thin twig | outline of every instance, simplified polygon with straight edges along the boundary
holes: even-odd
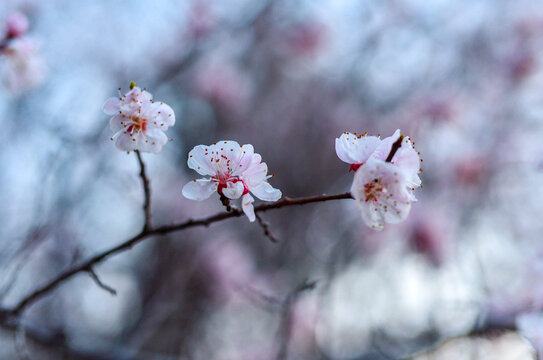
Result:
[[[101,288],[108,292],[112,295],[117,295],[117,291],[113,288],[109,286],[102,282],[96,273],[93,268],[91,268],[87,270],[87,271],[96,284]]]
[[[153,229],[143,229],[140,233],[120,244],[103,252],[97,254],[79,264],[72,267],[59,274],[59,275],[24,298],[14,307],[10,309],[4,309],[0,308],[0,318],[8,316],[17,316],[30,305],[47,294],[68,279],[81,272],[87,271],[110,256],[127,250],[145,239],[155,235],[163,235],[193,227],[204,226],[208,226],[213,223],[236,217],[242,216],[243,212],[236,208],[229,212],[223,212],[207,217],[195,220],[191,219],[180,223],[158,227]],[[288,198],[269,204],[263,204],[254,208],[255,213],[292,206],[343,199],[352,199],[351,193],[343,193],[341,194],[309,196],[311,197]]]
[[[145,165],[140,154],[139,150],[133,150],[136,154],[140,168],[140,172],[139,176],[141,177],[143,185],[144,193],[144,203],[143,208],[145,216],[144,231],[151,228],[151,196],[150,185],[149,180],[146,174]]]
[[[258,221],[259,224],[262,228],[266,237],[268,237],[272,242],[276,243],[279,241],[271,231],[270,228],[269,223],[263,220],[261,216],[257,213],[255,213],[255,216]]]
[[[316,287],[317,281],[309,281],[306,279],[289,294],[284,301],[280,324],[277,336],[279,347],[278,353],[276,359],[279,360],[283,360],[287,359],[288,347],[290,341],[292,329],[292,309],[296,302],[300,294],[306,291],[312,290]]]
[[[14,333],[14,341],[16,353],[19,360],[29,360],[31,359],[26,342],[26,330],[20,322],[16,327],[16,331]]]

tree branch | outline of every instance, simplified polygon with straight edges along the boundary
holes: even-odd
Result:
[[[151,207],[150,209],[151,201],[150,183],[146,174],[145,165],[140,154],[139,150],[133,150],[136,154],[140,168],[140,172],[139,176],[141,177],[143,185],[144,193],[144,203],[143,208],[145,217],[144,230],[145,231],[151,228]]]
[[[290,341],[292,330],[292,311],[297,299],[301,293],[315,289],[317,282],[315,281],[309,281],[306,279],[292,291],[288,295],[284,301],[280,324],[277,337],[278,338],[279,348],[276,360],[287,360],[288,346]]]
[[[391,162],[394,156],[398,150],[401,146],[404,137],[403,133],[392,145],[391,149],[385,161],[387,162]]]
[[[264,235],[269,238],[272,242],[276,243],[279,241],[278,240],[273,233],[272,233],[268,222],[264,221],[261,216],[257,213],[255,213],[255,216],[259,224],[263,230],[264,231]]]
[[[229,212],[223,212],[207,217],[195,220],[191,219],[177,224],[167,225],[155,228],[144,228],[140,233],[120,244],[110,249],[93,256],[79,264],[72,267],[59,274],[59,275],[24,298],[12,309],[0,309],[0,319],[8,317],[16,317],[25,309],[39,299],[44,296],[75,275],[79,273],[87,271],[110,256],[128,250],[143,240],[155,235],[163,235],[193,227],[204,226],[208,226],[213,223],[232,218],[242,216],[243,212],[236,208]],[[343,193],[332,195],[320,195],[307,197],[293,198],[285,198],[274,203],[265,204],[255,207],[255,213],[292,206],[343,199],[352,199],[351,193]]]
[[[91,268],[88,270],[87,271],[96,284],[101,288],[108,292],[112,295],[117,295],[117,291],[113,288],[109,286],[102,282],[94,270],[94,269]]]

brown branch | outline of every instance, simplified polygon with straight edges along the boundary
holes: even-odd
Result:
[[[133,150],[136,154],[140,168],[140,172],[139,176],[141,177],[143,185],[144,193],[144,203],[143,208],[145,216],[144,231],[145,231],[151,228],[151,198],[150,183],[145,170],[145,165],[143,161],[140,152],[137,150]]]
[[[276,243],[279,241],[271,231],[270,228],[269,223],[263,220],[261,216],[257,213],[255,213],[255,216],[259,224],[263,230],[264,231],[264,235],[269,238],[272,242]]]
[[[404,138],[404,135],[400,135],[398,139],[394,142],[388,155],[385,161],[387,162],[391,162],[398,149],[401,147],[402,142]]]
[[[207,217],[195,220],[191,219],[180,223],[153,228],[143,229],[140,233],[120,244],[110,249],[93,256],[81,263],[70,268],[59,274],[59,275],[24,298],[14,307],[10,309],[0,309],[0,320],[10,317],[16,317],[25,309],[39,299],[44,296],[70,278],[79,273],[83,272],[87,272],[100,262],[113,255],[127,250],[145,239],[155,235],[163,235],[193,227],[204,226],[208,226],[213,223],[232,218],[242,216],[243,212],[236,208],[229,212],[223,212]],[[285,198],[274,203],[265,204],[255,207],[255,213],[292,206],[343,199],[352,199],[351,193],[343,193],[332,195],[321,195],[297,198]]]
[[[225,206],[227,212],[231,212],[233,209],[233,208],[230,203],[230,199],[228,199],[225,195],[221,193],[220,195],[220,199],[221,203]]]

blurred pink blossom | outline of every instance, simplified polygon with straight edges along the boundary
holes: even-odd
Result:
[[[210,4],[206,1],[200,0],[195,0],[191,5],[190,13],[190,17],[188,23],[188,31],[190,36],[195,39],[199,39],[204,37],[210,33],[214,29],[217,24],[217,20],[213,14],[211,8]]]
[[[409,230],[410,234],[408,240],[413,250],[425,256],[431,264],[437,266],[441,265],[444,261],[450,248],[450,230],[448,226],[447,216],[439,209],[427,205],[418,209],[413,219],[409,224]]]
[[[323,24],[314,20],[300,22],[289,26],[282,30],[280,39],[279,40],[279,51],[288,56],[298,57],[301,56],[311,56],[321,49],[324,43],[327,30]]]
[[[13,38],[21,36],[27,33],[29,29],[29,23],[28,19],[26,15],[18,11],[10,13],[6,19],[6,38]]]
[[[8,41],[7,45],[3,48],[1,53],[5,55],[6,64],[4,81],[6,85],[13,93],[18,94],[36,87],[40,85],[46,77],[48,70],[44,60],[38,51],[36,43],[32,39],[24,37],[19,37],[12,40]]]
[[[200,256],[200,260],[204,269],[210,274],[214,282],[212,287],[216,295],[228,297],[237,291],[240,286],[248,284],[254,275],[253,265],[251,261],[251,257],[247,250],[240,244],[231,240],[225,241],[218,241],[211,244],[206,247]]]
[[[464,157],[457,160],[454,167],[457,180],[459,183],[467,185],[475,185],[479,184],[484,181],[489,175],[489,167],[487,161],[483,157],[479,156],[474,156],[472,157]]]
[[[207,63],[201,65],[196,72],[195,78],[193,83],[194,89],[199,95],[207,99],[224,110],[236,113],[242,112],[248,104],[250,93],[250,86],[249,79],[239,70],[233,66],[225,63]]]

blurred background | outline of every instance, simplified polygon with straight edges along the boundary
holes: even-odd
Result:
[[[353,175],[334,153],[334,139],[344,131],[391,134],[398,128],[411,137],[423,159],[423,185],[407,221],[374,233],[363,224],[355,202],[345,200],[287,208],[263,214],[280,243],[271,243],[258,225],[241,218],[150,239],[96,267],[101,280],[118,291],[115,297],[97,286],[87,274],[78,275],[29,308],[22,316],[23,331],[0,330],[0,358],[7,359],[352,359],[535,359],[535,349],[543,348],[543,143],[543,8],[538,1],[474,0],[193,0],[116,0],[3,0],[0,5],[0,24],[7,35],[10,15],[16,10],[28,17],[29,31],[15,38],[25,40],[16,50],[0,54],[0,149],[0,306],[10,307],[63,270],[138,233],[143,225],[143,195],[136,156],[116,150],[102,106],[106,98],[126,92],[132,80],[174,109],[178,123],[167,132],[172,139],[159,155],[142,154],[151,180],[153,224],[162,225],[207,216],[223,210],[217,196],[200,203],[182,197],[182,185],[198,175],[185,165],[191,147],[224,139],[253,144],[275,176],[270,182],[289,197],[348,192]]]

